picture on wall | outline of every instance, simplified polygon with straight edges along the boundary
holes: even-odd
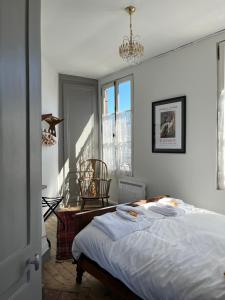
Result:
[[[157,153],[185,153],[186,149],[186,96],[179,96],[181,97],[172,98],[160,101],[156,101],[152,103],[152,152]]]

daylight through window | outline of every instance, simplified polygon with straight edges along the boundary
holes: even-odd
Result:
[[[103,159],[107,164],[110,172],[120,175],[132,176],[132,96],[132,77],[127,77],[104,86],[102,90],[103,99],[102,120],[102,140],[103,150],[102,148]]]
[[[218,143],[217,147],[218,151],[217,159],[218,157],[217,168],[217,185],[218,189],[225,189],[225,75],[225,66],[224,68],[225,61],[224,56],[225,58],[225,42],[221,42],[218,47]]]

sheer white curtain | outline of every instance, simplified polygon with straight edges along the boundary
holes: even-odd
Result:
[[[109,173],[120,176],[122,175],[131,176],[132,174],[132,78],[130,75],[125,78],[116,80],[115,82],[109,83],[103,87],[103,91],[102,124],[102,145],[103,151],[102,156],[108,167]]]
[[[106,164],[107,164],[109,172],[112,174],[116,171],[116,166],[115,147],[115,114],[114,113],[110,114],[103,115],[102,120],[102,133],[103,153],[103,159]]]
[[[132,117],[131,110],[127,111],[124,111],[116,114],[116,123],[115,120],[115,114],[104,115],[102,119],[103,143],[103,159],[106,163],[108,167],[109,172],[112,174],[129,176],[132,175],[132,160],[131,151],[132,147],[131,142],[131,134],[132,130],[131,125],[132,124],[131,117]]]
[[[116,167],[117,173],[118,175],[122,175],[131,176],[132,174],[132,160],[131,151],[132,147],[131,142],[131,136],[132,130],[131,126],[132,122],[131,118],[132,118],[131,110],[121,112],[117,113],[116,118],[116,161],[117,169]]]
[[[223,90],[220,94],[218,102],[218,165],[217,170],[218,184],[218,188],[221,189],[225,189],[225,91]]]
[[[224,67],[225,62],[224,58],[225,48],[225,42],[221,42],[219,45],[219,49],[218,72],[218,97],[219,95],[218,102],[218,126],[217,130],[218,134],[217,149],[217,188],[220,189],[225,189],[225,79],[224,81],[225,75],[225,65]]]

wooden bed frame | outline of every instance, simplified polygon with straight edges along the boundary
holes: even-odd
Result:
[[[87,272],[100,281],[117,295],[121,297],[125,300],[140,300],[141,298],[131,291],[126,285],[116,278],[114,277],[108,272],[102,268],[95,262],[83,254],[79,258],[75,263],[77,266],[76,273],[77,271],[76,281],[78,284],[82,284],[82,276],[85,271]],[[110,206],[108,207],[102,208],[95,210],[77,213],[74,215],[75,237],[83,228],[89,224],[94,217],[110,212],[116,211],[116,206]],[[158,200],[164,197],[168,197],[168,195],[158,195],[147,200],[143,200],[131,203],[129,205],[135,206],[142,205],[149,202],[159,201]]]

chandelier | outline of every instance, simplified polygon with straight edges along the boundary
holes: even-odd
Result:
[[[119,54],[122,58],[122,59],[128,63],[135,64],[139,63],[142,56],[143,56],[144,52],[144,46],[139,42],[138,41],[138,36],[133,36],[132,25],[132,15],[136,10],[137,9],[133,6],[129,6],[124,9],[128,12],[128,13],[130,16],[130,36],[125,36],[123,39],[123,41],[119,48]]]

